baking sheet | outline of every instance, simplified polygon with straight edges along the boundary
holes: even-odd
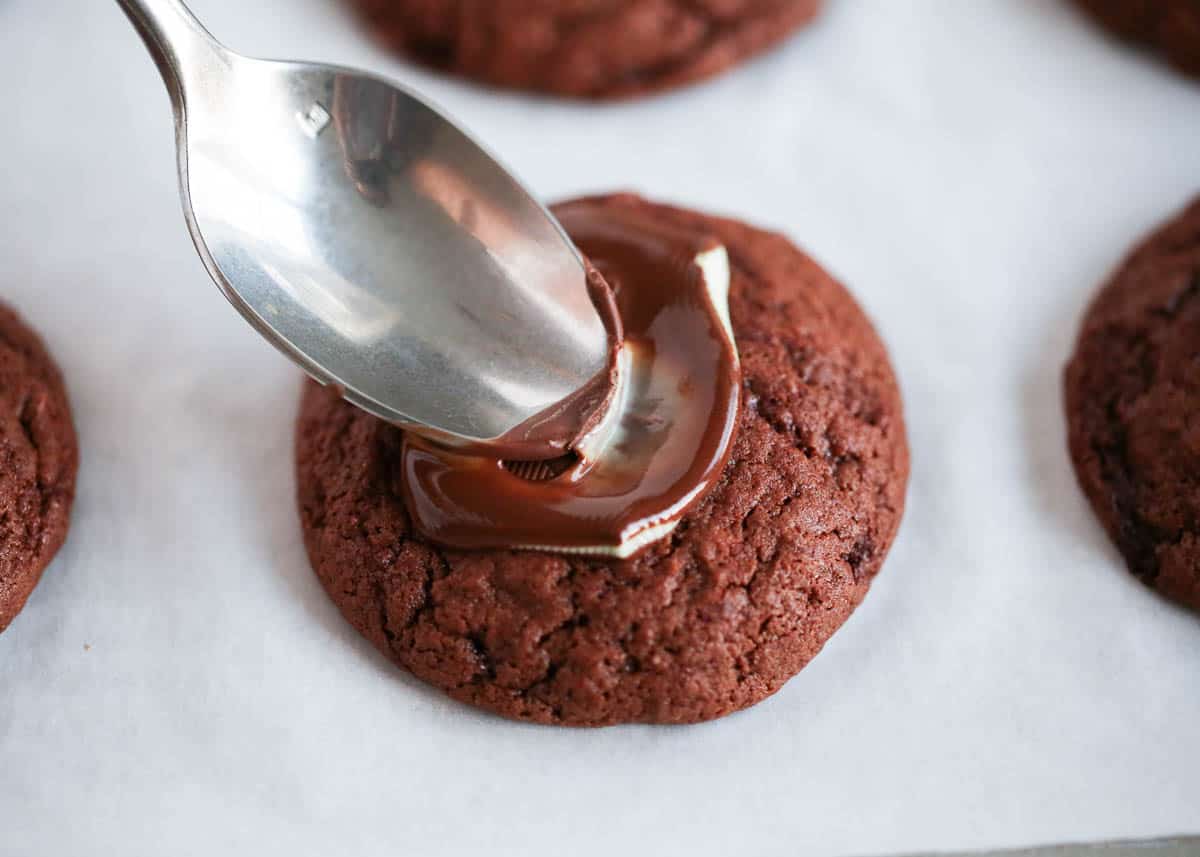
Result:
[[[565,731],[509,723],[452,703],[389,665],[344,624],[308,569],[294,509],[290,443],[299,376],[222,301],[194,255],[178,209],[168,101],[141,46],[112,1],[0,0],[0,293],[43,332],[70,384],[82,448],[79,494],[69,542],[20,617],[0,639],[0,855],[459,854],[849,855],[1200,831],[1200,622],[1131,581],[1076,490],[1064,446],[1058,381],[1084,301],[1133,240],[1200,190],[1200,89],[1107,42],[1058,0],[833,0],[821,23],[766,59],[704,87],[653,100],[599,108],[490,93],[412,70],[368,45],[334,0],[193,0],[194,9],[231,45],[257,55],[317,58],[371,67],[418,87],[463,120],[547,199],[621,187],[783,229],[847,281],[879,325],[902,378],[915,460],[903,532],[868,600],[810,667],[772,699],[745,713],[699,727]]]

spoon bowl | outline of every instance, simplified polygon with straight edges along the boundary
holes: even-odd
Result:
[[[583,260],[553,217],[489,154],[447,118],[414,94],[375,76],[333,66],[249,59],[220,45],[179,0],[117,0],[143,37],[163,74],[175,108],[181,191],[189,229],[208,271],[229,300],[261,334],[322,383],[337,385],[348,400],[376,415],[444,443],[486,447],[571,396],[610,368],[608,334],[589,293]]]

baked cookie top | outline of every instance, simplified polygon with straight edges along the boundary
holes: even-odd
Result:
[[[780,687],[812,658],[864,597],[895,536],[903,508],[909,463],[900,396],[887,354],[871,325],[847,291],[785,238],[740,223],[622,196],[595,199],[596,205],[634,207],[674,224],[717,236],[728,250],[732,267],[731,316],[741,356],[743,393],[734,448],[718,484],[690,510],[672,535],[626,560],[498,550],[453,552],[415,536],[405,509],[399,464],[403,433],[342,402],[334,391],[308,384],[296,432],[299,504],[308,553],[318,576],[347,619],[389,658],[456,698],[512,718],[567,725],[603,725],[629,721],[675,723],[711,719],[758,702]]]
[[[1176,68],[1186,74],[1200,77],[1200,3],[1195,0],[1074,0],[1103,26],[1119,38],[1142,45],[1160,54]]]
[[[708,77],[765,50],[816,16],[822,0],[486,0],[349,0],[383,44],[433,68],[498,86],[585,98],[627,97],[675,87]]]
[[[0,305],[0,631],[4,630],[22,608],[44,570],[66,538],[78,461],[77,442],[64,385],[59,371],[39,339],[10,308]]]
[[[1066,370],[1065,392],[1071,454],[1082,489],[1134,574],[1172,598],[1200,610],[1200,199],[1138,246],[1099,293],[1086,314],[1074,354]]]

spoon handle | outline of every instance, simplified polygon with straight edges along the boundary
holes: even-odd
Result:
[[[206,81],[229,66],[230,54],[205,28],[181,0],[116,0],[132,22],[158,66],[177,109],[182,106],[185,88],[204,86]]]

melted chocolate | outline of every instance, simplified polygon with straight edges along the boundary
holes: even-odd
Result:
[[[428,539],[457,548],[537,548],[625,555],[670,532],[689,507],[709,489],[723,470],[736,424],[740,387],[737,351],[725,319],[725,283],[709,283],[697,258],[723,258],[723,250],[708,236],[662,225],[639,213],[583,201],[559,208],[556,212],[566,230],[611,286],[624,332],[622,355],[627,362],[618,394],[615,427],[593,427],[573,448],[578,457],[554,477],[537,482],[526,477],[545,468],[513,467],[513,463],[441,447],[413,435],[406,435],[402,461],[406,502],[415,527]]]

